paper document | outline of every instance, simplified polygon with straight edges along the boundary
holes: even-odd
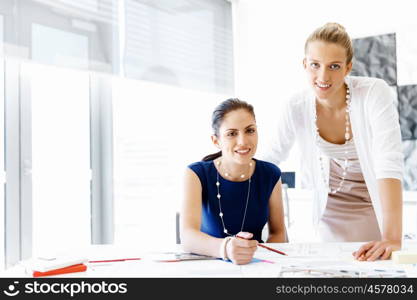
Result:
[[[217,258],[209,256],[201,255],[200,255],[192,253],[178,252],[159,252],[155,253],[150,253],[144,256],[144,259],[147,259],[155,261],[164,262],[182,261],[199,260],[214,260]]]

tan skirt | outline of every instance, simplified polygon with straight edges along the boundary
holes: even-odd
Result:
[[[381,235],[369,193],[362,173],[357,173],[349,172],[349,166],[342,189],[334,194],[329,192],[327,203],[324,213],[320,221],[319,232],[321,239],[326,242],[362,242],[382,239]],[[330,184],[331,190],[337,189],[342,178],[343,168],[332,159],[330,161]]]

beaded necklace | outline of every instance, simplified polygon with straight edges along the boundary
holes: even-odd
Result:
[[[217,191],[217,195],[219,206],[219,214],[222,224],[223,228],[223,232],[229,236],[233,236],[234,235],[230,234],[225,225],[224,219],[224,215],[221,204],[221,200],[219,175],[219,171],[217,169],[217,178],[216,183]],[[251,181],[251,177],[249,177],[248,184],[248,188],[247,192],[245,208],[243,217],[240,231],[244,231],[243,230],[245,222],[248,204],[250,196]],[[252,165],[253,167],[253,162],[249,163],[249,175],[250,173]],[[217,161],[216,163],[218,167],[219,169],[221,165],[221,161]],[[224,173],[226,177],[230,177],[230,172],[226,172]],[[246,174],[242,174],[238,177],[243,178],[244,178]]]
[[[330,177],[327,182],[323,163],[323,159],[321,155],[319,156],[322,176],[325,186],[329,186],[329,191],[334,194],[338,192],[342,189],[345,179],[347,173],[348,161],[348,153],[349,152],[345,151],[345,155],[344,162],[341,167],[342,167],[342,179],[339,183],[339,185],[336,189],[332,190],[330,187]],[[345,100],[346,104],[345,125],[345,144],[348,142],[351,136],[350,129],[350,120],[349,115],[351,107],[351,99],[349,87],[346,84],[346,96]],[[316,138],[316,143],[318,144],[320,136],[319,130],[317,124],[317,110],[315,110],[315,116]]]

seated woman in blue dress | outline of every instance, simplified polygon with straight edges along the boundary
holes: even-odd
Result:
[[[245,264],[251,261],[259,243],[263,242],[261,238],[263,227],[268,223],[269,234],[267,242],[286,242],[286,236],[281,191],[281,170],[273,164],[253,158],[256,152],[258,140],[258,135],[254,111],[252,105],[237,99],[228,99],[217,106],[212,115],[212,125],[213,131],[212,142],[220,151],[214,154],[206,156],[203,160],[189,165],[185,173],[185,186],[183,203],[181,213],[181,240],[184,250],[194,253],[229,259],[236,264]]]

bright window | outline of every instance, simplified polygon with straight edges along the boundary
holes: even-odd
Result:
[[[0,15],[0,262],[0,271],[4,267],[4,263],[5,259],[4,254],[5,244],[4,246],[5,236],[4,238],[5,230],[4,225],[5,223],[4,216],[5,218],[4,211],[5,204],[4,191],[5,176],[4,169],[4,71],[3,48],[3,17],[4,16]]]
[[[88,69],[88,39],[86,36],[46,26],[38,24],[32,24],[32,59],[37,62],[53,65],[76,68],[77,69]],[[55,42],[50,43],[51,39]]]
[[[224,0],[213,0],[207,1],[195,0],[157,1],[135,0],[125,0],[125,14],[126,30],[125,35],[124,68],[127,77],[172,85],[190,89],[202,90],[211,93],[227,94],[232,93],[234,88],[233,77],[233,49],[231,4]]]
[[[200,160],[204,156],[217,150],[211,143],[211,112],[219,102],[227,98],[223,95],[209,94],[140,81],[130,80],[115,80],[113,86],[114,150],[114,198],[115,220],[115,243],[134,244],[144,247],[175,243],[175,214],[178,210],[182,195],[182,177],[187,164]]]
[[[32,135],[32,165],[33,249],[35,253],[51,249],[66,249],[74,245],[82,246],[90,243],[90,141],[89,92],[89,77],[87,73],[59,69],[52,67],[28,64],[24,66],[23,71],[31,77]]]

